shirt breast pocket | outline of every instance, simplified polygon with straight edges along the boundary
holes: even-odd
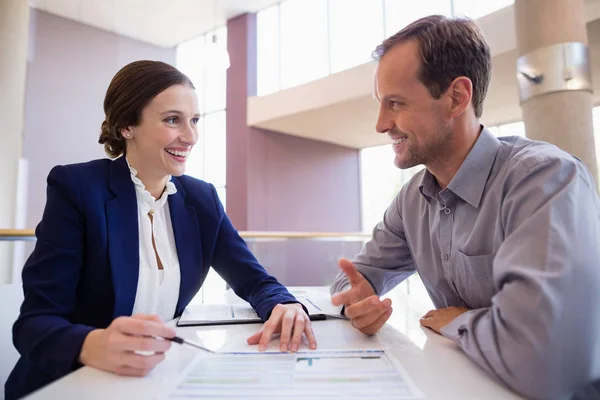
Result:
[[[468,308],[473,308],[471,309],[491,307],[491,299],[496,292],[493,280],[493,261],[495,257],[495,253],[480,255],[469,255],[457,250],[454,255],[452,279],[455,288],[461,298]]]

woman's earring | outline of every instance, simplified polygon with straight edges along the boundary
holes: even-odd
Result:
[[[128,133],[126,134],[125,135],[126,138],[130,138],[132,136]]]

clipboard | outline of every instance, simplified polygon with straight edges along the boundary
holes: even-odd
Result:
[[[247,304],[203,304],[187,306],[176,324],[179,327],[242,324],[263,323],[264,321],[259,317],[251,306]],[[321,312],[317,307],[312,304],[307,304],[303,303],[309,312],[310,321],[327,320],[327,315]]]

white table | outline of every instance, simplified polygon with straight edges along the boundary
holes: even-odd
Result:
[[[370,337],[364,336],[344,320],[314,321],[313,325],[319,349],[353,349],[382,347],[399,361],[427,399],[487,400],[523,398],[498,383],[465,356],[454,343],[430,330],[420,327],[419,319],[428,309],[414,299],[396,290],[385,297],[392,298],[394,311],[390,320],[377,335]],[[28,399],[80,399],[91,400],[124,399],[133,400],[152,399],[159,393],[175,385],[182,371],[195,358],[197,350],[189,347],[174,344],[168,352],[165,361],[144,378],[122,377],[87,367],[82,368],[32,394]],[[189,339],[200,340],[212,349],[227,351],[240,351],[254,349],[246,344],[246,339],[258,329],[260,324],[179,328],[177,334]],[[270,344],[269,350],[277,351],[278,340]]]

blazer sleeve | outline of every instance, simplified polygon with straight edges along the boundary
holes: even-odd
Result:
[[[299,303],[273,276],[268,274],[253,255],[245,242],[238,233],[225,213],[214,186],[210,185],[220,221],[213,259],[212,266],[219,274],[232,288],[239,297],[249,302],[256,311],[260,318],[264,320],[268,319],[272,310],[277,304]]]
[[[94,327],[72,324],[68,319],[75,309],[77,288],[83,263],[84,231],[84,217],[82,213],[82,198],[80,189],[66,167],[58,166],[53,168],[48,177],[47,200],[42,219],[36,229],[37,242],[34,250],[24,266],[22,274],[24,297],[19,316],[13,327],[13,343],[22,356],[52,376],[63,376],[78,367],[78,358],[84,339]]]

